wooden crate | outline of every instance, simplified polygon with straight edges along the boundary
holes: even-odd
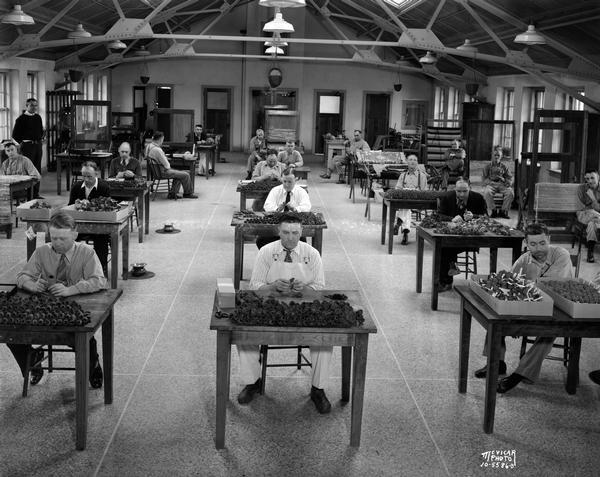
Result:
[[[61,208],[76,220],[87,221],[93,221],[106,222],[119,223],[126,219],[132,212],[132,205],[130,201],[127,205],[122,205],[119,210],[107,211],[90,211],[76,210],[75,205],[69,205]]]
[[[39,202],[37,199],[35,199],[19,205],[17,208],[17,217],[23,220],[32,220],[49,219],[55,209],[42,208],[32,209],[31,206]]]
[[[546,318],[553,315],[553,299],[541,289],[542,300],[537,302],[513,301],[499,300],[491,295],[478,284],[478,279],[488,277],[485,275],[472,275],[470,280],[468,281],[469,285],[474,292],[499,315],[506,315],[525,316],[529,317],[538,316],[541,318]]]
[[[541,289],[549,295],[554,301],[555,306],[574,318],[600,318],[600,304],[579,303],[570,300],[560,295],[550,287],[544,284],[545,279],[540,279],[538,283]],[[575,279],[580,282],[586,282],[584,279]],[[546,280],[561,281],[557,279],[548,279]],[[565,279],[564,281],[573,280],[571,279]]]

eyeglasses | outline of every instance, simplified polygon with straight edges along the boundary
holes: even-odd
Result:
[[[120,149],[119,154],[128,154],[131,152],[127,150],[121,150]]]

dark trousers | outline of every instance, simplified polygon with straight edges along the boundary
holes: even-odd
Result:
[[[439,280],[440,284],[452,284],[453,280],[453,277],[448,275],[451,263],[456,261],[458,253],[462,253],[462,250],[454,248],[441,248],[441,256],[440,273]]]
[[[11,351],[21,370],[23,376],[25,376],[25,371],[27,362],[27,358],[28,354],[32,348],[32,346],[27,344],[6,344]],[[89,365],[90,370],[94,369],[99,360],[99,356],[97,350],[97,341],[93,336],[90,340],[89,352],[90,366]]]
[[[29,158],[40,174],[42,173],[41,167],[42,155],[42,146],[41,142],[34,143],[32,142],[24,142],[21,146],[21,154],[26,157]],[[35,198],[39,196],[40,181],[33,187],[33,197]]]

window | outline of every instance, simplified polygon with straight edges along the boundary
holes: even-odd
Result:
[[[446,89],[437,85],[435,88],[434,107],[434,125],[437,119],[442,121],[446,119],[446,108],[447,104],[446,99]]]
[[[461,105],[462,101],[461,100],[462,95],[461,91],[453,87],[449,87],[448,92],[448,120],[455,120],[454,122],[450,122],[446,124],[449,127],[459,127],[460,125],[459,121],[460,117]]]
[[[39,100],[37,81],[37,73],[32,72],[28,72],[27,74],[26,97],[26,99],[33,98]]]
[[[82,84],[83,100],[95,100],[94,93],[94,76],[90,74],[84,78],[83,77]]]
[[[543,109],[544,104],[545,92],[545,88],[528,88],[528,103],[525,103],[528,109],[528,113],[527,117],[530,122],[534,122],[535,112],[538,109]],[[542,151],[542,140],[544,131],[540,129],[537,140],[537,151]],[[529,143],[529,150],[533,150],[534,146],[533,139],[533,135]]]
[[[504,120],[510,121],[514,119],[514,88],[503,88],[501,119]],[[510,125],[502,125],[500,143],[502,146],[512,148],[512,141],[513,127]]]
[[[10,97],[8,73],[6,72],[0,72],[0,139],[10,138],[12,133],[10,126]]]
[[[557,104],[557,109],[571,110],[582,111],[584,110],[584,103],[576,99],[572,96],[565,93],[562,96],[562,104]],[[585,97],[585,91],[582,89],[577,89],[577,93]]]
[[[103,75],[98,77],[97,82],[97,98],[95,99],[107,101],[108,99],[108,80],[107,75]]]

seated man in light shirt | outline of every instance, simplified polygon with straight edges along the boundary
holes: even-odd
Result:
[[[49,230],[51,242],[38,247],[34,252],[22,271],[17,274],[16,281],[18,287],[33,293],[48,293],[58,297],[65,297],[80,294],[93,293],[106,288],[106,282],[100,262],[92,247],[82,242],[76,242],[77,234],[75,220],[65,212],[59,210],[52,215],[49,222]],[[92,336],[90,343],[89,381],[93,388],[101,388],[103,380],[103,374],[99,362],[96,340]],[[24,375],[28,353],[32,350],[29,344],[8,344]],[[32,367],[31,372],[31,384],[35,385],[41,380],[43,373],[42,367]],[[32,361],[37,362],[43,358],[43,352],[38,350]]]
[[[164,152],[161,147],[164,141],[164,133],[160,131],[156,131],[153,135],[152,142],[147,145],[145,151],[146,156],[157,163],[161,169],[163,177],[173,179],[172,188],[167,198],[175,200],[179,198],[178,192],[181,185],[183,188],[183,198],[196,199],[199,197],[193,193],[191,180],[189,172],[172,169],[168,160]]]
[[[578,196],[580,201],[583,205],[583,209],[577,212],[577,220],[586,226],[586,237],[588,250],[587,259],[588,263],[595,263],[594,250],[599,235],[600,221],[600,184],[598,172],[592,169],[585,171],[584,180],[585,182],[578,187]]]
[[[304,165],[302,156],[299,151],[295,150],[295,142],[292,140],[287,140],[285,149],[278,154],[278,161],[283,164],[287,167],[300,167]]]
[[[5,152],[8,158],[0,165],[0,175],[24,175],[33,177],[40,181],[41,179],[41,175],[30,159],[18,153],[17,145],[9,140],[2,143]]]
[[[296,179],[294,175],[294,168],[289,168],[283,171],[282,176],[283,184],[271,189],[264,204],[264,212],[310,212],[311,208],[311,203],[308,194],[303,188],[296,184]],[[256,243],[259,249],[268,243],[278,240],[276,235],[271,237],[258,237]]]
[[[259,162],[256,166],[252,175],[252,179],[256,181],[277,180],[281,180],[282,173],[285,168],[284,164],[278,162],[278,158],[276,153],[270,151],[265,160]]]
[[[525,239],[528,251],[521,255],[513,265],[512,272],[524,274],[526,279],[533,280],[540,278],[570,278],[574,275],[569,251],[559,246],[550,245],[550,239],[548,229],[542,224],[534,223],[527,226],[525,233]],[[531,348],[524,355],[514,373],[498,382],[497,392],[504,393],[516,386],[521,381],[534,382],[538,376],[544,359],[550,351],[555,338],[547,337],[538,337]],[[501,354],[499,364],[499,374],[504,374],[506,370],[506,364],[504,358],[506,348],[504,339],[502,339]],[[485,378],[487,374],[486,366],[474,372],[477,378]],[[484,349],[484,355],[487,355],[487,337]]]
[[[325,287],[322,261],[318,251],[310,245],[300,241],[302,227],[300,219],[292,214],[284,214],[279,225],[279,235],[280,239],[263,247],[257,255],[249,286],[253,290],[270,290],[275,293],[288,294],[292,292],[310,293],[311,290],[320,290]],[[327,383],[332,352],[332,346],[311,346],[312,376],[311,399],[320,414],[330,413],[331,405],[323,389]],[[241,405],[250,403],[261,388],[261,366],[259,360],[259,348],[255,345],[237,345],[240,362],[240,374],[245,386],[238,396],[238,401]]]
[[[427,190],[427,175],[425,171],[418,168],[418,159],[416,155],[412,154],[407,157],[407,170],[400,174],[399,178],[394,189],[413,190]],[[410,232],[412,213],[411,209],[401,209],[396,212],[396,223],[394,226],[394,234],[397,235],[401,226],[403,237],[401,243],[403,245],[408,245],[408,236]]]

